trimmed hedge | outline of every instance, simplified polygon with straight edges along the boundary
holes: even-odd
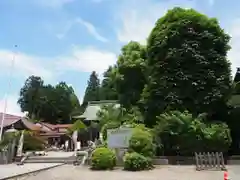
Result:
[[[153,138],[152,134],[148,131],[145,131],[141,129],[136,128],[134,131],[132,136],[129,141],[129,152],[136,152],[144,156],[149,157],[153,157],[155,152],[155,146],[153,142]]]
[[[127,153],[124,157],[124,170],[133,171],[137,171],[148,170],[153,168],[152,161],[152,159],[148,157],[146,157],[136,152],[132,152],[134,153]]]
[[[108,148],[104,147],[99,147],[101,148],[96,148],[93,152],[91,159],[91,169],[94,170],[113,170],[116,165],[116,163],[117,159],[114,151]]]

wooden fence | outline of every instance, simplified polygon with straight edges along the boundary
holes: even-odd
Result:
[[[219,170],[223,171],[226,170],[226,167],[224,163],[223,153],[221,152],[215,152],[208,153],[210,152],[204,153],[206,152],[200,153],[196,153],[195,151],[196,168],[196,170],[200,171],[203,170]]]

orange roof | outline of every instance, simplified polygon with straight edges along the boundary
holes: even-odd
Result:
[[[57,128],[57,129],[60,128],[68,128],[72,126],[72,124],[53,124],[42,122],[38,122],[45,126],[53,130]]]
[[[33,123],[26,119],[22,118],[21,120],[27,128],[33,131],[40,131],[41,128]]]
[[[68,128],[72,126],[72,124],[57,124],[52,126],[55,128]]]
[[[45,126],[51,129],[54,129],[54,125],[49,123],[42,122],[38,122]]]
[[[67,133],[53,132],[49,132],[47,133],[41,133],[40,136],[45,137],[58,137],[62,135],[65,135]]]

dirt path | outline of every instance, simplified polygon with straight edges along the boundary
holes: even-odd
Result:
[[[178,166],[158,167],[154,170],[141,172],[129,172],[123,171],[119,169],[112,171],[90,171],[87,167],[83,167],[68,165],[60,166],[60,167],[41,172],[34,175],[30,175],[26,177],[18,178],[18,180],[77,180],[81,179],[84,180],[163,180],[161,179],[168,180],[219,180],[223,179],[223,172],[215,171],[208,171],[196,172],[193,166]],[[236,166],[233,168],[231,167],[229,171],[232,180],[238,180],[240,176],[240,166]]]

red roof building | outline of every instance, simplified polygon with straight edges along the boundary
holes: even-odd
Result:
[[[14,128],[19,130],[26,129],[34,131],[39,131],[40,129],[40,128],[30,121],[23,117],[9,114],[5,114],[5,117],[4,114],[5,113],[0,113],[0,124],[1,126],[3,122],[3,127],[6,129],[8,129],[12,127],[14,127]],[[4,120],[3,121],[3,116],[4,116]]]

